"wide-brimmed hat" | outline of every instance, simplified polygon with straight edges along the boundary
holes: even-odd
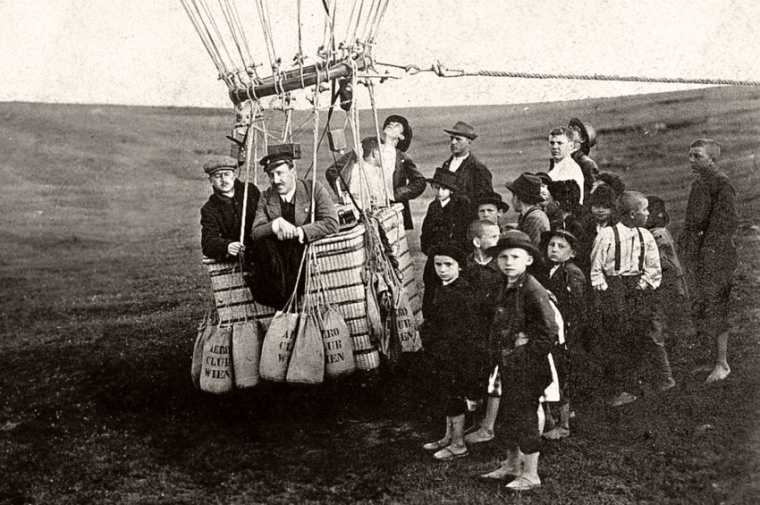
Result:
[[[572,233],[565,229],[558,228],[558,229],[542,232],[542,243],[548,243],[551,238],[557,236],[565,238],[571,247],[575,248],[578,241],[578,238]]]
[[[498,210],[502,210],[503,212],[507,212],[510,208],[509,204],[505,202],[500,194],[496,192],[489,192],[478,195],[475,199],[475,206],[477,207],[483,204],[492,204],[496,206]]]
[[[427,179],[427,183],[436,183],[449,189],[454,192],[458,191],[458,177],[456,173],[437,167],[433,177]]]
[[[443,131],[451,135],[462,136],[467,138],[473,140],[478,136],[475,132],[474,127],[462,121],[458,121],[453,128],[449,129],[444,129]]]
[[[542,182],[540,178],[533,174],[527,172],[522,174],[511,183],[506,184],[507,188],[523,202],[529,204],[537,204],[543,202],[544,199],[541,195],[541,186]]]
[[[626,185],[624,181],[620,175],[610,172],[602,172],[596,178],[609,186],[610,186],[618,197],[624,193],[626,189]]]
[[[602,207],[610,209],[614,209],[617,196],[613,188],[603,182],[592,191],[588,198],[588,203],[589,207],[594,206]]]
[[[396,148],[403,152],[406,152],[410,145],[413,137],[413,131],[408,121],[405,117],[398,115],[393,114],[387,117],[383,124],[383,130],[390,122],[395,122],[399,123],[403,126],[404,132],[404,139],[399,139],[398,143]]]
[[[429,249],[427,254],[428,258],[434,258],[434,256],[448,256],[455,260],[459,264],[460,268],[464,269],[466,265],[467,252],[453,244],[448,242],[445,242],[434,246]]]
[[[219,170],[225,169],[228,170],[234,170],[238,168],[238,160],[230,156],[222,155],[216,155],[211,157],[204,163],[203,168],[206,174],[210,175]]]
[[[586,142],[583,142],[582,146],[587,152],[592,147],[596,145],[596,137],[597,137],[595,129],[588,123],[585,123],[578,118],[572,118],[569,122],[568,126],[572,128],[575,127],[579,128],[584,137],[587,139]]]
[[[292,167],[293,165],[293,158],[290,154],[286,153],[273,153],[265,156],[261,159],[259,163],[263,168],[265,172],[269,172],[278,166],[285,163]]]
[[[497,256],[502,250],[517,248],[523,249],[533,256],[536,259],[540,259],[540,253],[538,249],[531,241],[529,236],[524,232],[517,230],[506,230],[501,236],[497,244],[486,251],[486,254],[493,257]]]

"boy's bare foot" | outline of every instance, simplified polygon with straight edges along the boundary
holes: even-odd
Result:
[[[481,427],[481,428],[470,433],[466,435],[464,439],[466,444],[473,444],[486,442],[490,441],[494,439],[494,433],[488,431]]]
[[[675,381],[672,377],[664,381],[656,386],[657,391],[660,392],[665,392],[675,387],[676,383]]]
[[[725,379],[730,373],[730,368],[727,363],[718,363],[707,378],[705,383],[710,383]]]

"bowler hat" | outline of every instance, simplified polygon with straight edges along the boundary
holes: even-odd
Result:
[[[589,196],[588,201],[589,206],[596,206],[611,209],[615,208],[615,203],[617,199],[617,195],[610,185],[603,183],[596,187]]]
[[[427,181],[429,183],[436,183],[449,189],[455,192],[459,189],[457,181],[458,181],[458,177],[456,173],[438,167],[435,172],[433,178],[428,178]]]
[[[531,241],[529,236],[525,233],[521,231],[512,229],[504,232],[495,246],[490,248],[485,252],[490,256],[496,256],[502,251],[506,249],[520,248],[526,251],[533,256],[538,259],[540,258],[540,253],[536,246]]]
[[[647,196],[648,204],[648,209],[650,214],[649,219],[656,227],[663,227],[670,223],[670,217],[665,207],[665,202],[661,198],[654,196]]]
[[[383,124],[383,130],[390,122],[396,122],[402,125],[404,130],[403,134],[405,139],[399,139],[398,143],[396,147],[402,152],[406,152],[410,145],[413,137],[413,131],[408,121],[405,117],[398,115],[393,114],[387,117]]]
[[[520,176],[511,183],[507,184],[506,187],[523,202],[530,204],[537,204],[543,202],[544,199],[541,195],[541,179],[535,175],[526,172],[521,174]]]
[[[565,229],[558,228],[558,229],[547,231],[542,233],[542,244],[545,238],[546,244],[553,237],[557,236],[565,238],[571,247],[575,248],[575,246],[578,241],[577,237],[569,231]]]
[[[460,268],[464,269],[466,265],[466,261],[467,253],[460,248],[453,244],[448,242],[444,242],[430,248],[427,257],[432,258],[435,256],[448,256],[455,260],[459,264]]]
[[[216,155],[209,158],[203,165],[204,172],[209,175],[219,170],[225,169],[228,170],[234,170],[238,168],[238,160],[230,156],[222,155]]]
[[[582,148],[584,148],[585,152],[589,152],[590,148],[596,145],[596,133],[594,128],[588,123],[584,123],[578,118],[572,118],[570,121],[568,126],[572,128],[576,127],[580,130],[582,134],[587,140],[582,144]]]
[[[477,207],[483,204],[492,204],[496,206],[498,210],[502,210],[503,212],[507,212],[511,207],[505,202],[500,194],[496,192],[488,192],[480,194],[476,197],[475,202],[476,207]]]
[[[290,154],[286,153],[273,153],[265,156],[259,162],[262,166],[265,172],[269,172],[278,166],[284,163],[288,164],[291,168],[293,165],[293,158]]]
[[[474,127],[462,121],[458,121],[452,129],[444,129],[444,132],[448,133],[451,135],[462,136],[467,138],[473,140],[478,136],[475,132]]]

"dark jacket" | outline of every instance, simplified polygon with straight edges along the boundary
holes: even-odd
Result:
[[[575,162],[579,165],[583,173],[584,179],[584,188],[580,188],[584,191],[584,203],[592,191],[594,182],[599,174],[599,171],[597,163],[581,150],[577,150],[571,154],[571,156]]]
[[[694,181],[688,198],[683,231],[679,237],[680,255],[685,267],[701,281],[708,283],[722,281],[731,276],[737,265],[737,254],[733,238],[738,226],[738,217],[735,206],[735,191],[725,173],[717,172],[705,178],[699,177]]]
[[[311,224],[311,181],[296,179],[295,206],[295,220],[294,225],[302,227],[307,243],[313,242],[328,235],[335,233],[339,230],[338,219],[334,204],[324,186],[317,182],[314,189],[315,207],[315,222]],[[259,200],[255,218],[252,229],[252,236],[254,241],[273,235],[271,228],[271,222],[282,216],[280,195],[271,187],[265,190]]]
[[[475,261],[474,254],[467,255],[466,266],[462,275],[472,287],[475,295],[473,306],[476,316],[476,333],[486,338],[490,333],[490,329],[499,295],[507,279],[499,269],[495,256],[487,265],[482,265]]]
[[[396,149],[396,162],[393,174],[393,186],[394,190],[393,201],[403,204],[404,228],[408,230],[414,229],[409,201],[418,197],[424,192],[426,185],[426,179],[420,172],[412,159],[404,152]],[[326,169],[325,176],[329,184],[336,193],[338,185],[345,191],[345,185],[340,179],[340,174],[348,181],[347,174],[343,171],[348,167],[353,167],[356,161],[356,152],[351,151],[340,158]]]
[[[423,222],[420,237],[420,245],[422,253],[427,255],[431,247],[445,243],[450,243],[465,251],[469,250],[467,236],[467,230],[472,218],[472,207],[469,200],[465,197],[460,195],[452,195],[451,200],[444,208],[436,198],[429,205],[428,210]]]
[[[201,209],[201,245],[204,256],[220,261],[228,260],[227,248],[229,244],[240,240],[243,201],[245,188],[245,184],[241,180],[236,180],[234,197],[229,198],[214,192]],[[251,242],[250,234],[260,195],[259,189],[255,185],[248,183],[248,198],[246,212],[246,223],[244,233],[244,244],[247,248]]]
[[[566,342],[571,343],[578,339],[585,326],[586,292],[586,279],[580,268],[571,261],[567,261],[559,266],[552,276],[548,277],[549,273],[547,272],[548,281],[545,287],[555,295],[557,302],[557,306],[564,320],[565,326],[565,336]],[[555,265],[549,265],[550,269]]]
[[[493,193],[492,174],[486,166],[476,158],[471,151],[466,159],[465,159],[456,172],[457,176],[458,194],[466,196],[472,202],[477,201],[478,197],[486,193]],[[442,164],[442,170],[448,171],[453,155]],[[478,210],[474,209],[475,213]]]

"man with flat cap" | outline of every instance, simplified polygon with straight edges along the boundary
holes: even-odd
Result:
[[[465,196],[473,203],[481,194],[493,192],[492,174],[484,164],[479,161],[471,151],[471,144],[477,137],[474,127],[462,121],[458,121],[453,128],[443,130],[450,135],[449,147],[452,154],[450,158],[443,163],[442,170],[454,173],[457,177],[456,183],[459,189],[459,194]]]
[[[219,155],[210,158],[205,162],[203,168],[213,188],[213,193],[201,209],[201,243],[203,255],[218,261],[224,261],[242,255],[251,242],[250,233],[261,191],[254,185],[248,182],[246,201],[246,184],[236,178],[235,172],[238,168],[238,160],[229,156]],[[243,218],[243,203],[245,199],[246,203],[245,227],[241,230]]]
[[[393,114],[384,120],[380,143],[374,142],[365,143],[368,139],[362,141],[363,161],[368,162],[368,156],[374,157],[374,162],[369,162],[380,168],[384,176],[390,203],[402,203],[405,229],[409,230],[413,229],[412,216],[409,201],[418,197],[424,192],[426,184],[425,177],[421,174],[413,160],[406,152],[411,143],[413,132],[408,120],[402,116]],[[359,185],[354,178],[356,172],[358,176],[357,165],[361,164],[362,160],[357,161],[356,153],[351,151],[340,158],[326,169],[325,176],[332,189],[340,196],[348,187],[356,201],[360,195],[354,194],[351,185],[355,188]],[[378,195],[383,200],[385,195]]]
[[[293,159],[289,154],[277,153],[265,156],[260,162],[268,176],[271,185],[262,194],[258,204],[252,230],[254,257],[254,273],[252,281],[252,292],[255,300],[274,307],[281,307],[291,295],[295,287],[298,270],[306,244],[311,243],[338,231],[338,220],[334,205],[326,189],[317,181],[312,188],[312,182],[298,179]],[[312,221],[312,207],[314,217]]]

